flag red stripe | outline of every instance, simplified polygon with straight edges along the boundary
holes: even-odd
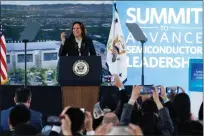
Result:
[[[1,68],[0,70],[0,74],[2,77],[4,81],[6,78],[6,77],[3,71],[2,70]]]
[[[3,59],[0,59],[3,65],[3,66],[6,70],[7,72],[7,65],[5,61],[5,58],[4,60],[2,54],[0,52],[0,58],[1,58]]]
[[[6,59],[6,46],[4,42],[4,38],[3,40],[4,36],[1,36],[0,41],[0,79],[2,76],[3,81],[7,79],[7,65],[5,57]],[[3,71],[3,67],[5,70],[6,71]]]
[[[6,48],[4,43],[3,42],[2,38],[1,36],[0,45],[1,43],[1,48],[2,48],[5,54],[6,54]]]

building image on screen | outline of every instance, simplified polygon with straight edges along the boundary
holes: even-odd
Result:
[[[61,45],[60,36],[61,32],[65,32],[69,35],[71,32],[71,26],[74,21],[79,21],[84,23],[88,33],[88,36],[92,38],[94,46],[96,50],[97,56],[101,56],[103,69],[103,74],[108,74],[107,68],[105,64],[106,60],[106,44],[108,37],[111,24],[112,14],[112,5],[103,3],[99,4],[85,4],[78,2],[56,4],[56,0],[55,2],[50,1],[47,5],[40,1],[32,2],[27,1],[28,5],[22,5],[13,0],[13,5],[2,2],[1,8],[3,33],[5,36],[7,44],[7,54],[6,54],[8,70],[8,75],[9,81],[5,84],[15,85],[19,85],[24,84],[24,43],[18,41],[18,40],[26,25],[28,21],[36,22],[41,24],[40,29],[33,42],[29,42],[27,46],[27,68],[28,85],[52,85],[58,85],[56,80],[57,72],[56,68],[59,57],[58,56],[59,49]]]

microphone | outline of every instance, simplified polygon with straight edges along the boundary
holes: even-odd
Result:
[[[81,48],[78,47],[79,56],[81,56]]]
[[[81,47],[80,49],[77,42],[75,42],[75,47],[78,51],[80,57],[81,55]]]

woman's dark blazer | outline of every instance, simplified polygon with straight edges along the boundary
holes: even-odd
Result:
[[[96,52],[94,47],[92,39],[91,39],[87,37],[86,37],[82,39],[81,47],[79,50],[78,45],[78,44],[75,40],[75,38],[67,38],[65,41],[65,43],[63,47],[62,44],[59,50],[59,56],[79,56],[79,51],[81,52],[81,56],[96,56]]]

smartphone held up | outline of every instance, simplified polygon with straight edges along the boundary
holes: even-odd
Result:
[[[115,81],[114,76],[112,75],[106,75],[102,77],[102,82],[105,84],[109,85],[113,85]]]
[[[141,92],[141,95],[150,94],[152,94],[154,89],[155,87],[159,94],[161,93],[161,89],[160,86],[147,85],[143,85]]]

